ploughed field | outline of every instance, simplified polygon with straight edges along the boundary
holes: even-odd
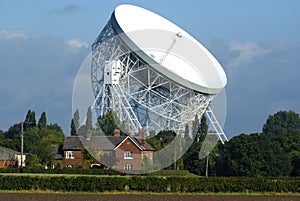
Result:
[[[174,195],[166,194],[157,194],[153,195],[149,194],[73,194],[65,193],[67,194],[57,193],[18,193],[0,193],[0,201],[20,201],[18,200],[26,201],[74,201],[86,201],[90,200],[97,201],[119,201],[123,200],[134,201],[193,201],[300,201],[300,196],[296,196],[290,195],[291,196],[281,195],[180,195],[172,194]]]

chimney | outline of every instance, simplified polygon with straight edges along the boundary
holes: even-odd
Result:
[[[145,148],[146,146],[145,133],[144,129],[143,128],[139,131],[139,135],[141,139],[141,146]]]
[[[87,129],[86,136],[86,140],[90,140],[91,139],[91,135],[92,135],[91,129]]]
[[[116,137],[120,137],[120,129],[119,128],[115,128],[114,131],[114,136]]]

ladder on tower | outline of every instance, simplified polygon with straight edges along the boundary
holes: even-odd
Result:
[[[208,106],[208,107],[205,113],[206,113],[206,115],[210,122],[215,132],[213,134],[217,135],[219,139],[222,143],[223,145],[224,143],[224,142],[228,141],[228,139],[225,134],[221,126],[212,110],[210,106]]]

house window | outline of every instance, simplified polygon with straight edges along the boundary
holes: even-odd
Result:
[[[133,169],[132,164],[125,164],[124,169],[125,170],[132,170]]]
[[[133,157],[132,158],[132,153],[133,152],[128,151],[124,152],[124,159],[132,159]]]
[[[67,151],[66,154],[66,159],[74,159],[74,152],[72,151]]]

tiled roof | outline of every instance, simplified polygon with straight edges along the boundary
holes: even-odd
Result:
[[[155,150],[151,145],[146,142],[145,143],[145,147],[143,147],[145,151],[146,150],[151,151],[155,151]],[[134,140],[138,142],[138,144],[141,144],[141,139],[139,138],[131,138]]]
[[[81,136],[70,136],[72,137],[67,137],[65,140],[63,149],[66,150],[80,150],[84,148],[85,147],[91,147],[97,150],[113,150],[121,143],[126,139],[126,136],[93,136],[88,141],[85,137]],[[136,138],[130,137],[131,140],[141,148],[144,150],[150,150],[154,151],[154,150],[147,142],[145,147],[141,147],[141,140]]]
[[[112,150],[126,138],[127,137],[122,136],[118,137],[112,136],[94,136],[89,140],[85,139],[87,138],[81,137],[80,137],[84,146],[87,147],[92,147],[99,150]]]
[[[20,152],[18,152],[14,150],[4,147],[1,147],[0,145],[0,160],[10,160],[14,159],[15,155],[20,155]]]
[[[82,150],[84,148],[82,143],[79,137],[77,136],[70,136],[66,137],[64,142],[63,149],[66,150]]]

